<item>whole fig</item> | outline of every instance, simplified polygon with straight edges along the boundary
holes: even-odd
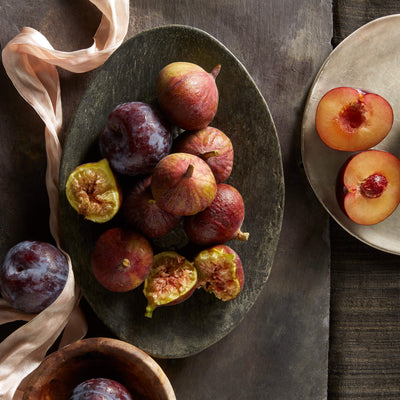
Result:
[[[174,141],[172,151],[175,152],[183,152],[196,155],[207,162],[214,174],[217,183],[224,182],[230,175],[233,167],[234,153],[232,143],[228,136],[220,130],[213,127],[209,126],[205,128],[195,131],[187,131],[182,134]]]
[[[140,181],[133,187],[127,193],[121,210],[124,223],[128,226],[139,231],[149,238],[158,238],[163,236],[170,232],[180,224],[183,217],[171,214],[160,208],[154,199],[150,188],[151,182],[151,175]]]
[[[137,232],[117,227],[106,230],[97,240],[91,255],[91,265],[94,275],[100,284],[109,290],[115,292],[125,292],[134,289],[143,283],[150,271],[153,261],[153,251],[151,245],[145,237]]]
[[[128,102],[120,104],[114,108],[108,117],[105,125],[100,134],[99,140],[100,150],[103,156],[108,159],[113,170],[121,174],[131,176],[151,173],[158,161],[169,153],[172,145],[172,134],[169,126],[159,112],[149,104],[141,102]]]
[[[197,64],[186,62],[174,62],[164,67],[160,72],[157,81],[157,95],[159,104],[167,118],[175,125],[185,130],[194,130],[201,129],[207,126],[214,117],[217,111],[219,98],[218,90],[215,81],[221,67],[219,64],[209,74]]]
[[[161,160],[156,166],[152,175],[151,186],[152,193],[159,207],[172,214],[182,216],[195,214],[205,209],[212,203],[217,191],[217,185],[213,174],[210,168],[205,161],[195,155],[184,153],[172,153]]]
[[[238,190],[232,186],[224,183],[217,184],[217,193],[211,205],[203,211],[195,215],[186,217],[184,221],[184,229],[187,235],[192,242],[200,245],[206,245],[221,244],[233,239],[238,239],[244,241],[248,240],[249,234],[241,231],[241,227],[244,220],[245,210],[243,199]]]

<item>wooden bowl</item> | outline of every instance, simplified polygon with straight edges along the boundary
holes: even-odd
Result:
[[[68,400],[74,388],[80,383],[88,379],[98,377],[113,379],[125,386],[131,393],[133,399],[154,400],[176,400],[173,389],[167,377],[161,368],[149,355],[132,345],[116,339],[104,338],[88,338],[76,342],[47,356],[37,369],[31,374],[26,384],[26,389],[22,400]]]

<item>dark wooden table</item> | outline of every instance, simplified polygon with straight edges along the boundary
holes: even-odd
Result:
[[[371,248],[356,240],[345,232],[332,221],[330,227],[331,248],[332,250],[331,279],[330,338],[328,394],[330,399],[400,399],[400,258]],[[354,1],[338,0],[333,2],[333,13],[334,29],[332,43],[334,47],[357,28],[376,18],[390,14],[400,13],[400,4],[396,1]]]
[[[191,25],[205,30],[224,43],[243,63],[253,77],[270,107],[281,143],[286,183],[286,202],[283,228],[271,275],[260,298],[240,326],[220,342],[195,357],[181,360],[158,360],[172,381],[179,400],[196,399],[283,399],[400,399],[400,283],[399,257],[370,248],[349,235],[327,216],[310,189],[301,167],[299,131],[306,97],[315,75],[332,48],[361,25],[377,17],[400,12],[400,3],[395,0],[269,0],[242,0],[210,2],[206,0],[138,0],[130,2],[130,24],[127,38],[152,27],[172,23]],[[44,178],[45,162],[42,123],[35,113],[18,95],[1,66],[0,71],[0,157],[2,168],[0,176],[0,247],[2,254],[17,241],[32,238],[52,241],[47,226],[48,209]],[[101,15],[87,0],[3,0],[0,5],[0,44],[2,48],[24,26],[32,26],[43,33],[55,48],[69,51],[90,46]],[[64,135],[87,85],[95,72],[78,75],[60,70],[64,111]],[[89,322],[88,336],[113,336],[83,300],[82,305]],[[1,339],[10,333],[18,324],[0,326]]]

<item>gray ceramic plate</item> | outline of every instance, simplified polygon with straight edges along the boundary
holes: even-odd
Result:
[[[321,141],[315,129],[315,113],[319,101],[324,94],[332,88],[340,86],[349,86],[380,94],[391,103],[394,113],[394,124],[387,137],[379,144],[375,148],[388,151],[400,158],[400,138],[399,134],[400,124],[400,94],[398,82],[400,74],[400,15],[391,15],[373,21],[363,26],[348,37],[332,51],[320,70],[314,82],[310,92],[304,115],[302,129],[302,154],[305,170],[310,183],[317,197],[334,219],[346,230],[351,234],[368,245],[389,253],[400,254],[400,207],[387,219],[375,225],[363,226],[352,222],[343,212],[336,201],[335,192],[335,183],[338,171],[342,165],[351,153],[332,150]]]
[[[195,354],[215,343],[237,326],[253,305],[269,276],[281,228],[283,212],[284,186],[280,149],[274,125],[266,103],[253,81],[243,66],[222,44],[205,32],[194,28],[179,25],[161,27],[144,32],[129,40],[116,51],[98,72],[88,88],[77,110],[65,143],[60,176],[60,211],[63,241],[63,246],[71,255],[77,281],[90,305],[102,321],[120,338],[157,357],[178,358]],[[227,181],[242,192],[246,208],[246,215],[243,229],[251,234],[247,243],[229,243],[239,254],[243,262],[245,271],[245,286],[238,298],[230,302],[223,303],[210,294],[197,290],[191,298],[176,306],[156,309],[152,319],[144,318],[146,302],[141,287],[124,294],[111,293],[99,285],[92,274],[90,267],[90,254],[96,240],[103,231],[118,223],[118,218],[103,226],[85,221],[73,211],[66,200],[64,186],[71,170],[82,163],[99,159],[98,136],[110,111],[119,103],[135,100],[155,103],[155,80],[162,67],[173,61],[188,61],[196,63],[210,71],[218,62],[223,66],[217,79],[220,95],[219,109],[211,125],[219,128],[230,136],[235,150],[235,164],[231,177]]]

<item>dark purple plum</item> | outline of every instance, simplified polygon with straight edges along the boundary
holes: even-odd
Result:
[[[132,176],[151,173],[158,161],[168,154],[171,149],[173,137],[169,124],[163,118],[157,109],[146,103],[142,102],[128,102],[117,105],[109,115],[105,125],[100,134],[99,141],[100,150],[103,156],[107,158],[113,170],[120,174]]]
[[[126,387],[120,383],[114,380],[106,378],[92,378],[81,383],[75,387],[71,396],[69,400],[133,400],[133,399]]]
[[[163,236],[170,232],[180,224],[182,217],[171,214],[165,211],[159,207],[153,197],[151,190],[151,175],[139,182],[126,194],[122,209],[122,217],[124,222],[130,227],[138,230],[149,238],[158,238]]]
[[[37,241],[24,241],[17,244],[10,249],[6,255],[0,270],[0,291],[3,298],[15,308],[21,311],[29,313],[38,313],[50,305],[58,297],[65,285],[69,272],[68,262],[64,254],[57,248],[49,243]]]

